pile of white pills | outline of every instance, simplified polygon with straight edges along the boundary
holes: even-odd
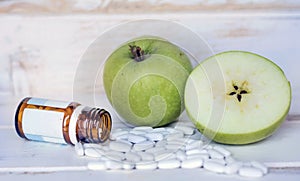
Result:
[[[149,127],[121,128],[113,130],[111,134],[110,141],[103,145],[99,144],[87,144],[77,143],[75,146],[76,153],[80,156],[85,156],[99,158],[87,164],[90,170],[111,170],[122,169],[126,170],[131,169],[172,169],[181,168],[186,169],[201,168],[212,172],[226,174],[237,174],[246,177],[261,177],[268,173],[268,168],[261,163],[255,161],[249,162],[241,162],[234,159],[229,151],[218,145],[207,144],[200,139],[201,134],[191,125],[186,123],[179,123],[170,127],[155,128]]]

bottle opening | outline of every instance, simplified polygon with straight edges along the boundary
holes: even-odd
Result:
[[[112,123],[110,113],[103,109],[95,108],[85,107],[82,111],[78,118],[77,130],[78,140],[83,142],[90,143],[102,143],[106,141],[109,137],[111,130]]]

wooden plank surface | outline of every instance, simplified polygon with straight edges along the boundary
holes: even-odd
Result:
[[[168,176],[176,180],[185,173],[188,180],[209,179],[213,180],[230,179],[239,180],[241,177],[233,176],[225,176],[202,171],[199,169],[186,170],[182,169],[153,171],[97,171],[93,172],[87,170],[87,163],[91,161],[97,161],[93,158],[81,157],[76,156],[73,146],[38,142],[27,141],[18,137],[12,127],[0,127],[0,140],[2,144],[0,151],[0,176],[1,180],[7,177],[16,179],[23,178],[36,180],[42,178],[47,173],[51,174],[51,179],[60,176],[66,177],[74,175],[80,175],[86,177],[97,176],[102,176],[108,179],[126,177],[122,180],[137,180],[144,175],[144,179],[149,179],[148,177],[154,173],[159,174],[151,178],[162,180],[166,177],[159,177],[158,175],[162,176],[166,176],[166,173],[172,174]],[[262,179],[269,180],[277,178],[296,180],[300,178],[300,154],[299,156],[300,146],[298,143],[298,131],[300,128],[300,121],[285,122],[278,132],[264,141],[259,143],[245,146],[226,146],[233,154],[235,158],[243,161],[254,160],[261,161],[272,167],[269,174]],[[83,179],[72,177],[76,180]]]
[[[98,1],[90,0],[41,0],[37,1],[33,0],[22,0],[16,1],[6,0],[2,0],[0,4],[0,13],[21,14],[66,14],[87,13],[91,14],[102,13],[107,13],[111,14],[118,13],[159,13],[163,11],[166,12],[188,12],[211,11],[263,11],[261,12],[279,10],[298,10],[300,6],[299,1],[291,0],[214,0],[190,0],[186,1],[178,0],[96,0]]]
[[[240,177],[235,175],[234,176],[230,175],[215,174],[213,173],[204,171],[200,169],[171,169],[169,170],[156,170],[150,171],[146,170],[124,171],[84,171],[76,170],[78,171],[50,172],[27,172],[23,174],[19,173],[11,173],[1,174],[0,177],[1,179],[15,181],[13,180],[33,181],[44,180],[42,181],[61,180],[68,180],[79,181],[83,179],[90,180],[113,180],[136,181],[154,181],[165,181],[167,177],[169,180],[176,181],[184,180],[197,181],[201,180],[218,181],[243,181],[247,180],[264,181],[289,180],[287,181],[299,181],[299,171],[295,170],[277,170],[272,173],[267,175],[262,178],[257,178],[253,179]]]
[[[85,166],[87,162],[94,159],[88,158],[81,158],[76,156],[72,146],[48,143],[29,141],[27,141],[17,136],[13,127],[0,127],[0,133],[1,135],[0,140],[2,144],[0,152],[1,158],[0,167],[18,167],[59,166]],[[233,153],[234,157],[242,161],[248,161],[255,160],[271,164],[289,162],[293,162],[300,168],[300,144],[298,144],[298,134],[300,127],[299,121],[285,122],[280,129],[275,134],[261,142],[254,144],[239,146],[222,145]]]
[[[13,117],[12,106],[2,106],[0,108],[0,113],[11,112],[11,114],[2,114],[0,122],[7,124],[0,124],[0,141],[2,144],[0,151],[0,177],[9,173],[12,172],[14,177],[18,178],[19,174],[23,175],[29,172],[31,173],[40,174],[46,172],[56,175],[71,175],[75,172],[81,172],[79,175],[91,174],[86,167],[87,163],[96,159],[84,157],[79,157],[76,155],[72,146],[28,141],[18,137],[14,129],[14,121]],[[300,178],[300,144],[298,144],[300,125],[300,121],[286,121],[275,134],[263,141],[253,144],[241,146],[235,146],[223,145],[233,153],[234,157],[240,160],[245,161],[257,160],[265,163],[272,167],[277,168],[272,170],[270,175],[281,177],[286,174],[286,178]],[[127,126],[120,121],[107,101],[102,96],[98,96],[96,104],[110,111],[113,119],[113,129]],[[217,180],[223,178],[209,173],[204,173],[204,178],[212,178]],[[188,121],[188,119],[184,113],[179,119],[181,121]],[[172,174],[179,175],[182,171],[175,170]],[[110,177],[120,176],[125,173],[122,172]],[[139,174],[140,172],[130,172],[131,175]],[[192,175],[197,174],[198,170],[193,170]],[[85,100],[92,95],[85,95],[89,97],[81,97]],[[278,167],[284,170],[284,172],[279,171],[278,172]],[[105,175],[113,172],[101,172]],[[93,172],[92,174],[99,174]],[[151,174],[151,172],[147,172],[146,173]],[[34,178],[40,178],[38,176]]]

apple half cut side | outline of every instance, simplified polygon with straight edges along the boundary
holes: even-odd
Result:
[[[185,107],[188,115],[200,132],[207,137],[217,142],[227,144],[245,144],[257,142],[271,135],[281,124],[285,119],[290,107],[291,101],[291,89],[290,84],[283,72],[275,63],[259,55],[248,52],[240,51],[227,51],[208,58],[194,69],[188,78],[185,89]]]

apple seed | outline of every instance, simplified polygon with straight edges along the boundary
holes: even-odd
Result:
[[[247,91],[243,89],[245,83],[244,81],[241,87],[240,87],[234,84],[232,85],[235,91],[229,92],[231,93],[227,94],[231,96],[236,95],[238,101],[241,102],[242,98],[242,94],[248,94],[248,91]]]
[[[242,90],[241,89],[240,94],[246,94],[249,93],[245,90]]]
[[[236,92],[232,92],[228,94],[231,95],[231,96],[236,94]]]

